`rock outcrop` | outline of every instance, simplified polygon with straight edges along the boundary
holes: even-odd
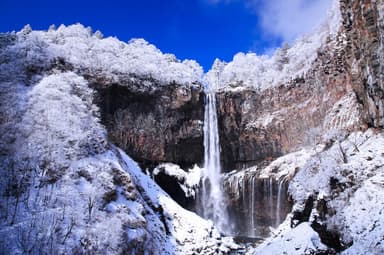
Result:
[[[203,161],[203,133],[204,99],[201,85],[191,86],[184,86],[175,83],[158,87],[155,91],[148,90],[138,91],[130,86],[126,86],[119,84],[104,84],[100,82],[92,84],[98,90],[98,104],[101,110],[102,120],[108,131],[109,136],[112,141],[139,162],[142,167],[151,169],[163,162],[172,162],[179,165],[185,169]],[[143,80],[135,85],[150,82],[147,80]]]

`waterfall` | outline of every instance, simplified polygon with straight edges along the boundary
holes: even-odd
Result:
[[[249,236],[252,237],[256,236],[255,219],[254,221],[255,213],[255,192],[256,194],[255,185],[255,176],[252,176],[251,179],[251,194],[250,198],[251,198],[250,208],[249,213],[250,211],[249,219],[250,217],[250,223],[249,228],[250,226],[250,231]]]
[[[284,177],[283,179],[280,179],[278,185],[277,199],[276,210],[276,226],[278,226],[281,222],[280,213],[281,207],[281,203],[282,189],[284,181]]]
[[[287,177],[282,177],[276,180],[274,176],[262,177],[258,176],[256,171],[248,171],[246,172],[233,172],[225,175],[224,186],[227,192],[228,212],[231,216],[231,220],[234,225],[231,229],[236,236],[241,236],[253,238],[264,237],[270,235],[270,227],[276,228],[284,219],[287,214],[290,210],[290,204],[287,198]]]
[[[247,188],[247,184],[246,180],[247,180],[246,176],[244,175],[242,179],[242,208],[244,212],[244,218],[246,219],[250,218],[248,216],[248,210],[245,209],[249,208],[247,206],[247,199],[246,201],[247,195],[247,191],[246,193]],[[247,229],[248,234],[249,233],[249,229]]]
[[[270,215],[272,218],[273,212],[273,178],[271,177],[269,177],[269,201]],[[270,223],[272,226],[272,219]]]
[[[205,116],[204,123],[204,167],[202,187],[202,202],[201,209],[203,217],[207,219],[211,219],[219,230],[223,233],[229,234],[230,229],[229,228],[227,210],[225,203],[221,177],[220,150],[216,106],[215,94],[212,92],[207,92],[206,95]]]

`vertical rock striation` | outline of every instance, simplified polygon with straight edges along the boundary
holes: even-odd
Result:
[[[98,91],[98,104],[101,109],[102,119],[108,130],[110,139],[140,163],[143,168],[153,168],[161,162],[172,162],[186,168],[203,161],[203,132],[204,102],[201,85],[187,86],[175,84],[160,87],[154,91],[148,90],[138,91],[124,84],[103,84],[99,82],[94,84]],[[149,81],[142,81],[138,84],[148,82]]]

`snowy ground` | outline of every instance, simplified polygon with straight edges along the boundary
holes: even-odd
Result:
[[[295,228],[288,231],[284,230],[289,228],[289,226],[284,226],[288,223],[286,222],[277,230],[277,234],[272,238],[267,240],[253,251],[251,254],[258,255],[265,255],[263,254],[274,255],[288,254],[290,255],[299,254],[297,255],[310,254],[313,252],[326,251],[327,247],[323,244],[322,244],[319,236],[310,226],[307,222],[302,223]]]
[[[308,222],[304,222],[293,228],[291,224],[296,222],[292,219],[293,214],[288,215],[286,220],[274,233],[271,237],[255,250],[251,254],[308,254],[305,252],[324,250],[325,245],[320,243],[319,235],[311,228],[311,223],[316,222],[327,225],[328,230],[335,231],[341,234],[341,241],[348,247],[340,254],[384,254],[384,238],[383,233],[384,225],[384,203],[382,199],[384,192],[384,134],[376,130],[371,129],[364,132],[353,133],[345,138],[341,136],[333,141],[327,140],[328,146],[317,146],[323,150],[316,149],[317,153],[303,154],[301,163],[296,157],[303,152],[289,154],[273,162],[274,169],[284,166],[281,170],[291,169],[291,173],[281,172],[293,176],[290,184],[289,191],[295,203],[293,210],[302,211],[309,196],[314,197],[315,201]],[[320,209],[320,201],[326,201],[327,213]]]

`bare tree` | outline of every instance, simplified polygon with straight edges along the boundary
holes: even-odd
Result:
[[[92,212],[95,205],[95,198],[90,196],[88,198],[88,222],[92,221],[91,220]]]
[[[65,233],[64,238],[62,242],[63,246],[65,243],[65,242],[70,235],[71,235],[73,227],[76,225],[75,222],[75,218],[73,217],[72,216],[71,221],[67,230],[66,235]]]

